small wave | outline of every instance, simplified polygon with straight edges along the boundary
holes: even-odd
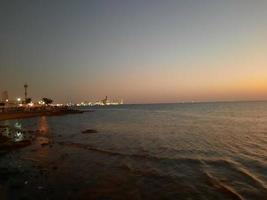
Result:
[[[234,171],[239,173],[242,177],[246,177],[252,181],[250,182],[252,182],[259,187],[267,191],[267,187],[265,183],[259,178],[247,169],[241,164],[231,160],[225,160],[227,159],[223,160],[222,161],[229,166],[227,167]],[[212,163],[214,165],[217,165],[221,163],[217,161]],[[210,165],[211,163],[210,161],[207,161],[208,164],[210,162]]]
[[[127,154],[113,151],[109,150],[102,149],[96,148],[87,144],[76,143],[70,142],[59,142],[57,143],[61,145],[65,145],[71,147],[72,147],[94,151],[101,153],[107,154],[115,156],[126,156],[138,158],[152,158],[156,159],[158,157],[149,156],[151,155],[141,154]]]
[[[206,172],[203,174],[207,176],[206,177],[210,185],[218,190],[222,192],[226,195],[233,199],[242,200],[244,200],[244,198],[230,186],[229,186],[226,184],[222,182],[215,177],[210,174],[211,173]]]
[[[215,174],[217,170],[217,172],[224,171],[221,175],[225,178],[230,176],[230,182],[234,180],[243,183],[241,182],[246,183],[257,190],[257,191],[261,191],[258,194],[254,193],[254,195],[260,195],[267,196],[267,189],[266,185],[257,175],[253,173],[248,169],[240,163],[227,159],[223,159],[225,160],[212,161],[202,160],[202,161],[204,168],[203,170],[205,175],[207,176],[214,181],[215,181],[215,186],[219,185],[221,187],[224,189],[233,189],[232,187],[227,185],[223,183],[215,177],[209,172],[209,167]],[[244,195],[246,196],[245,192]]]
[[[182,157],[176,158],[160,157],[148,154],[133,154],[105,149],[97,148],[93,146],[86,144],[67,142],[58,142],[58,144],[67,146],[67,147],[83,149],[113,156],[118,156],[126,159],[125,162],[119,164],[118,168],[129,172],[138,176],[166,180],[170,182],[178,183],[181,179],[185,181],[187,187],[195,187],[193,181],[196,179],[213,188],[218,192],[230,199],[239,200],[243,200],[250,196],[254,196],[257,199],[262,199],[262,197],[267,196],[267,188],[265,182],[263,181],[248,169],[240,163],[227,158],[216,158],[212,159],[199,157],[195,158]],[[140,167],[138,160],[141,160],[142,165]],[[249,184],[249,187],[245,186]],[[137,160],[137,163],[134,161]]]
[[[174,161],[174,162],[178,161],[182,163],[198,164],[202,164],[201,163],[198,159],[192,158],[177,158],[159,157],[148,154],[130,154],[119,152],[114,151],[110,150],[100,149],[87,144],[78,143],[68,142],[58,142],[58,144],[63,145],[70,147],[83,149],[92,151],[96,151],[96,152],[110,155],[115,156],[131,157],[133,158],[140,159],[144,159],[157,160],[155,161],[161,160],[165,160]]]

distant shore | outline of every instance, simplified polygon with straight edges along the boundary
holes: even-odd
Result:
[[[83,111],[73,110],[69,109],[71,110],[62,110],[50,111],[26,112],[8,112],[0,113],[0,121],[8,120],[12,119],[16,119],[29,118],[41,116],[54,116],[61,115],[72,114],[83,113]]]

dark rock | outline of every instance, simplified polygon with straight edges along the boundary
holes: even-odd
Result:
[[[25,140],[18,142],[14,142],[9,140],[3,143],[0,143],[0,151],[11,151],[25,147],[31,145],[31,141],[29,140]]]
[[[8,138],[8,137],[0,135],[0,143],[3,143],[11,139]]]
[[[41,143],[41,146],[44,147],[50,144],[49,142],[45,142]]]
[[[20,200],[29,200],[30,198],[24,195],[25,196],[20,197]]]
[[[81,132],[84,134],[91,133],[98,133],[98,131],[94,129],[88,129]]]
[[[18,148],[25,147],[31,144],[31,141],[29,140],[22,140],[24,141],[16,142],[15,142],[13,146],[14,146]]]
[[[17,190],[22,188],[22,184],[21,186],[19,183],[15,183],[11,185],[11,188]]]
[[[15,171],[11,169],[1,167],[0,170],[0,176],[1,178],[0,183],[8,181],[10,179],[16,175],[17,175],[18,172]]]
[[[52,168],[53,170],[57,170],[59,168],[57,166],[53,166]]]
[[[38,186],[38,188],[37,186],[38,190],[41,190],[45,188],[42,186]]]
[[[26,132],[31,133],[32,133],[32,134],[37,132],[33,130],[29,130]]]

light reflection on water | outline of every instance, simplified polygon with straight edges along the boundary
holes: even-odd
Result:
[[[49,130],[49,126],[48,124],[47,117],[45,116],[43,116],[39,118],[38,125],[38,129],[41,133],[46,134],[47,134]]]
[[[36,144],[39,146],[48,146],[53,144],[53,138],[50,131],[49,130],[49,126],[48,121],[46,116],[42,116],[38,118],[37,124],[37,128],[38,132],[36,134],[35,144]],[[33,153],[32,157],[38,160],[38,164],[42,164],[47,162],[45,161],[50,158],[49,157],[53,156],[53,152],[48,148],[37,148],[37,150]]]
[[[52,137],[50,132],[49,131],[49,126],[47,121],[47,117],[45,116],[41,116],[43,117],[38,118],[37,128],[38,132],[36,135],[37,136],[36,138],[36,142],[41,145],[46,144],[50,144],[48,143],[52,142]]]

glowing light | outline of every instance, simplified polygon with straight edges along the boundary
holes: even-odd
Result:
[[[21,100],[21,98],[17,98],[17,101],[20,102]]]
[[[45,104],[45,102],[41,100],[42,101],[38,101],[38,104],[43,105]]]
[[[30,107],[34,106],[33,102],[32,102],[28,104]]]

